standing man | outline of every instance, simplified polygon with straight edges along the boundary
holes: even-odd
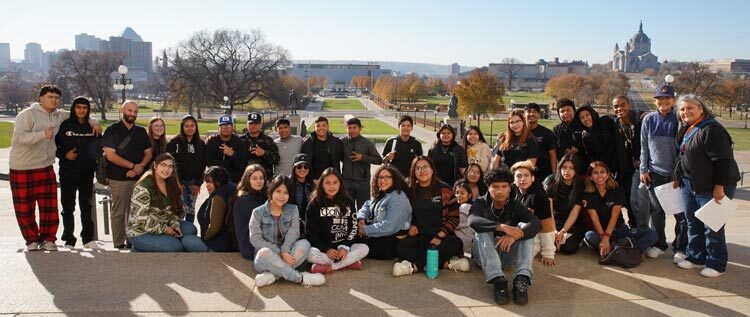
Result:
[[[541,110],[539,105],[535,103],[528,103],[525,109],[525,116],[530,132],[535,136],[540,149],[540,154],[537,160],[535,173],[535,177],[538,182],[542,182],[547,176],[552,174],[556,170],[557,164],[557,140],[554,133],[549,129],[538,124],[539,119],[541,114]]]
[[[658,234],[658,239],[654,246],[646,250],[646,256],[653,258],[660,256],[668,247],[665,234],[665,214],[655,194],[654,188],[664,184],[672,182],[672,175],[677,157],[676,136],[679,122],[673,107],[675,103],[674,90],[672,86],[667,84],[661,84],[655,90],[653,99],[658,111],[647,114],[643,119],[641,130],[640,180],[649,190],[649,207],[644,210],[638,210],[639,214],[637,222],[648,223],[649,215],[652,227]],[[672,262],[676,263],[685,259],[685,251],[687,243],[687,224],[683,213],[675,214],[675,239],[673,243],[674,255]]]
[[[248,152],[246,144],[234,132],[234,125],[233,118],[229,115],[224,114],[218,118],[219,131],[218,135],[213,135],[209,137],[206,143],[206,166],[220,166],[226,169],[232,182],[238,183],[247,165],[246,153]]]
[[[261,124],[262,120],[261,115],[255,111],[248,114],[247,128],[248,132],[239,138],[244,142],[247,149],[247,154],[246,156],[248,160],[247,164],[258,164],[263,167],[267,175],[273,175],[273,168],[279,161],[279,152],[278,148],[272,139],[263,133]]]
[[[381,165],[382,159],[373,143],[368,139],[360,135],[362,126],[360,119],[353,117],[346,121],[348,135],[342,138],[344,157],[349,159],[343,159],[342,175],[343,181],[348,194],[355,202],[356,210],[359,210],[364,203],[370,198],[370,182],[371,178],[370,165]]]
[[[135,124],[138,112],[138,104],[132,100],[126,100],[122,105],[120,110],[122,119],[106,129],[102,142],[106,158],[109,162],[106,173],[112,197],[112,207],[110,220],[114,246],[119,249],[126,248],[126,241],[125,228],[131,204],[131,198],[136,181],[144,173],[145,167],[151,160],[153,150],[146,129]]]
[[[644,230],[648,228],[648,221],[646,218],[645,223],[638,223],[636,217],[638,208],[649,208],[638,204],[645,199],[640,198],[639,186],[640,182],[639,178],[640,154],[641,150],[640,146],[641,120],[642,113],[632,110],[628,98],[623,95],[615,97],[612,101],[613,109],[616,115],[613,119],[615,126],[615,135],[616,161],[618,164],[616,180],[623,189],[626,197],[631,198],[626,203],[628,218],[628,223],[631,228],[637,227]]]
[[[23,110],[16,117],[11,145],[9,160],[9,174],[12,197],[17,221],[28,251],[34,251],[42,249],[49,251],[56,251],[57,247],[55,243],[57,230],[59,223],[56,176],[53,167],[55,159],[56,149],[54,138],[62,122],[70,117],[70,113],[66,111],[57,109],[61,98],[61,91],[58,87],[51,85],[43,85],[39,92],[39,100]],[[100,133],[101,129],[96,120],[90,120],[96,134]],[[35,211],[37,204],[39,208],[39,224],[37,224]]]
[[[578,125],[578,120],[574,120],[576,109],[573,101],[563,98],[557,101],[557,111],[561,122],[554,127],[553,131],[557,140],[557,158],[569,153],[575,154],[578,161],[579,170],[576,172],[580,175],[584,175],[587,167],[584,165],[586,161],[583,157],[583,146],[580,141],[582,140],[581,135],[582,128]]]
[[[424,155],[421,143],[414,138],[411,134],[413,127],[413,120],[409,115],[404,115],[399,120],[399,130],[400,134],[387,140],[382,152],[383,162],[394,165],[404,177],[408,177],[413,159],[418,156]]]
[[[279,137],[273,140],[279,152],[279,160],[274,169],[274,177],[279,175],[290,176],[293,168],[293,159],[296,155],[301,153],[303,139],[299,136],[291,134],[290,120],[286,118],[278,118],[275,124]]]
[[[90,114],[90,101],[84,97],[76,97],[72,103],[72,115],[60,125],[60,129],[55,138],[60,174],[59,178],[61,196],[63,227],[62,241],[65,241],[65,246],[71,249],[76,245],[77,240],[74,235],[75,223],[74,215],[77,191],[80,214],[81,230],[80,235],[84,248],[95,249],[101,249],[93,239],[95,226],[91,217],[92,209],[91,199],[93,194],[93,178],[97,163],[97,158],[102,154],[97,152],[99,145],[99,138],[94,132],[89,120]]]
[[[340,165],[343,158],[343,144],[341,140],[335,137],[330,133],[328,125],[328,118],[320,116],[314,121],[314,131],[303,141],[302,152],[311,160],[307,163],[312,167],[312,177],[317,182],[323,171],[328,167],[332,167],[338,171],[341,171]]]

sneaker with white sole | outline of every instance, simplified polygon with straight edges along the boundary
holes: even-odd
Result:
[[[264,273],[260,273],[255,276],[255,285],[260,288],[261,287],[269,285],[274,283],[278,278],[273,274],[269,272],[262,272]]]
[[[319,286],[324,284],[325,283],[325,279],[324,275],[319,273],[315,273],[303,272],[302,275],[302,279],[301,284],[306,287]]]
[[[673,257],[673,263],[678,263],[681,261],[685,260],[687,256],[686,255],[684,252],[680,251],[676,251]]]
[[[404,260],[399,262],[394,263],[392,275],[396,277],[401,276],[407,275],[411,275],[413,272],[413,268],[411,262],[407,261],[408,260]]]
[[[94,241],[91,241],[84,244],[83,243],[83,248],[95,250],[99,250],[103,249]]]
[[[448,268],[457,272],[460,271],[464,272],[468,272],[470,269],[469,261],[465,258],[459,258],[454,256],[450,259],[448,264]]]
[[[649,258],[656,258],[658,257],[664,253],[665,252],[657,247],[651,247],[647,249],[645,253]]]
[[[46,251],[58,251],[58,247],[57,246],[54,242],[50,241],[46,241],[41,244],[41,248]]]
[[[705,277],[712,278],[718,277],[725,274],[727,272],[720,272],[716,270],[711,268],[705,267],[700,271],[700,275]]]
[[[705,266],[705,265],[694,264],[688,260],[683,260],[677,263],[678,268],[679,267],[685,269],[701,268]]]
[[[41,249],[41,247],[39,243],[37,242],[33,242],[26,245],[26,250],[29,251],[40,251]]]

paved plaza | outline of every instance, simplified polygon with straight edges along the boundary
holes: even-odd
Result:
[[[747,182],[737,190],[739,210],[727,225],[729,256],[728,274],[712,279],[699,276],[698,270],[680,270],[671,262],[672,250],[657,259],[646,259],[642,265],[633,269],[600,266],[594,252],[586,249],[573,256],[557,255],[557,267],[545,267],[536,259],[534,263],[534,282],[529,291],[530,301],[525,307],[512,304],[500,307],[494,303],[491,285],[484,283],[481,270],[475,266],[467,273],[442,270],[438,279],[431,280],[420,274],[396,278],[391,275],[392,261],[365,260],[362,272],[346,270],[327,275],[325,286],[308,288],[282,281],[260,289],[255,287],[253,265],[236,253],[227,254],[217,253],[199,254],[177,253],[158,254],[132,253],[113,249],[110,236],[104,234],[101,205],[97,206],[99,239],[105,250],[100,252],[80,249],[66,250],[58,239],[59,252],[26,252],[15,218],[8,181],[0,181],[0,315],[67,315],[126,316],[135,315],[204,316],[213,314],[267,316],[317,315],[326,316],[592,316],[600,315],[641,316],[750,316],[750,187]],[[377,106],[364,102],[372,116],[395,126],[397,119],[382,114]],[[427,143],[435,139],[434,132],[417,126],[413,134]],[[740,169],[750,171],[750,152],[736,152]],[[8,149],[0,149],[0,173],[8,173]],[[667,228],[673,227],[674,220],[668,219]]]

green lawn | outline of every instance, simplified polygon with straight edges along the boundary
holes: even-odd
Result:
[[[14,123],[10,122],[0,122],[0,148],[6,148],[11,146],[11,142],[13,131]]]
[[[484,136],[486,141],[490,144],[494,145],[498,134],[507,131],[507,121],[503,119],[504,120],[495,120],[491,122],[489,119],[482,119],[480,123],[480,128]],[[561,121],[555,120],[548,120],[540,119],[539,124],[548,128],[551,129]],[[472,119],[471,123],[467,121],[467,125],[476,125],[476,121]]]
[[[750,150],[750,129],[738,128],[730,128],[727,129],[732,137],[734,144],[734,150],[739,151],[745,151]]]
[[[362,129],[362,134],[375,135],[397,135],[399,131],[386,123],[377,119],[364,118],[361,119],[363,128]],[[340,134],[342,135],[347,134],[346,126],[344,125],[343,118],[328,118],[330,131],[334,134]],[[314,123],[309,123],[308,130],[310,132],[314,130]]]
[[[322,111],[339,110],[364,110],[366,109],[359,100],[355,99],[351,99],[347,98],[348,99],[325,99],[321,109]]]
[[[215,119],[200,119],[198,123],[199,134],[203,137],[205,137],[207,131],[218,131],[217,120]],[[179,134],[180,124],[180,119],[165,119],[166,127],[166,134],[169,136]],[[236,127],[239,132],[246,126],[246,119],[239,115],[236,122]],[[145,119],[137,119],[135,123],[147,128],[150,118]],[[101,123],[104,129],[117,121],[109,120],[107,122]]]
[[[510,100],[515,100],[516,103],[524,104],[532,102],[543,104],[552,103],[555,99],[547,97],[544,93],[536,92],[507,92],[503,97],[503,101],[507,108],[510,106]],[[448,104],[450,100],[450,97],[429,97],[423,100],[429,104]]]

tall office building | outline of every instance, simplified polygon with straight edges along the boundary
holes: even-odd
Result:
[[[42,56],[43,52],[40,44],[32,42],[31,43],[27,43],[24,52],[24,61],[31,69],[29,70],[37,71],[41,70],[42,62]]]
[[[0,43],[0,71],[7,71],[10,67],[11,60],[10,57],[10,47],[9,43]]]

